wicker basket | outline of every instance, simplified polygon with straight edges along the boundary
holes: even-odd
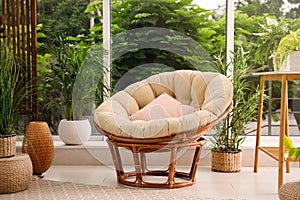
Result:
[[[31,183],[32,177],[32,166],[30,158],[27,154],[17,154],[16,156],[8,158],[1,158],[0,161],[0,193],[10,193],[22,191],[28,188],[29,184]]]
[[[214,151],[212,149],[211,163],[212,171],[223,172],[239,172],[241,169],[241,151],[237,152],[230,153],[226,152]]]
[[[52,161],[54,157],[54,146],[52,136],[49,128],[47,123],[46,122],[36,121],[31,121],[27,127],[25,132],[24,137],[22,148],[22,152],[29,154],[30,157],[32,162],[33,168],[33,174],[37,175],[41,175],[43,173],[48,170],[51,165]]]
[[[290,182],[282,185],[279,191],[279,196],[280,200],[295,200],[300,199],[300,182]]]
[[[5,136],[0,136],[0,158],[10,157],[16,155],[16,135],[3,135]]]

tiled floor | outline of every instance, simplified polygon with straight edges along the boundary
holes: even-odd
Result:
[[[198,170],[197,175],[197,181],[193,186],[187,187],[191,192],[197,194],[202,197],[213,197],[217,199],[236,199],[259,200],[274,200],[278,199],[277,188],[277,167],[260,167],[258,173],[253,173],[253,167],[243,167],[240,173],[219,173],[211,171],[210,167],[201,166]],[[79,183],[93,184],[113,186],[117,185],[115,172],[112,167],[104,166],[74,166],[54,165],[45,174],[45,179],[48,179],[62,181],[67,181]],[[300,168],[293,167],[290,174],[285,174],[285,182],[300,180]],[[178,190],[185,190],[185,188],[175,189]]]

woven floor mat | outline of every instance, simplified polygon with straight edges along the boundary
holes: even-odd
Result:
[[[0,200],[69,200],[93,200],[97,199],[102,200],[216,200],[213,198],[209,198],[196,196],[191,194],[191,189],[152,189],[130,188],[123,187],[119,186],[115,187],[94,185],[90,185],[67,182],[63,182],[47,180],[43,179],[34,179],[28,189],[24,191],[16,193],[8,194],[4,194],[0,195]]]

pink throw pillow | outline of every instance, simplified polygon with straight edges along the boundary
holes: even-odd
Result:
[[[181,104],[181,103],[172,97],[165,93],[163,93],[137,112],[131,115],[131,120],[142,120],[147,121],[155,119],[167,118],[174,117],[179,117],[196,111],[196,108],[195,108],[191,106]]]

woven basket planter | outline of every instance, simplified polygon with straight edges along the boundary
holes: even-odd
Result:
[[[15,154],[17,155],[12,157],[6,158],[1,158],[0,161],[0,194],[5,193],[10,193],[22,191],[28,188],[29,184],[31,183],[32,177],[32,166],[30,158],[27,154]]]
[[[38,175],[40,175],[48,170],[51,165],[52,162],[54,157],[54,146],[52,137],[51,132],[46,122],[38,121],[31,121],[27,127],[25,132],[24,137],[22,148],[22,152],[29,154],[33,167],[33,174]]]
[[[16,135],[3,135],[5,136],[0,136],[0,158],[11,157],[15,155],[16,155]]]
[[[212,149],[211,154],[211,163],[212,171],[223,172],[239,172],[241,169],[241,151],[237,152],[233,152],[229,153],[227,152],[213,151]]]

